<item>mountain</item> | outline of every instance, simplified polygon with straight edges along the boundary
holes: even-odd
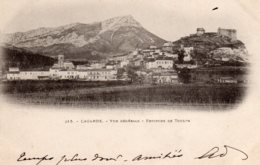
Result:
[[[153,45],[159,46],[166,42],[162,39],[143,28],[140,23],[135,20],[132,16],[122,16],[113,18],[100,22],[90,24],[76,23],[53,28],[45,28],[45,27],[25,32],[19,32],[11,34],[6,34],[3,38],[2,42],[10,44],[17,47],[24,48],[33,52],[49,56],[56,56],[59,54],[64,54],[66,58],[75,59],[81,59],[92,58],[97,55],[102,56],[110,54],[126,53],[137,48],[144,48]]]
[[[230,38],[226,36],[219,35],[220,34],[212,32],[208,33],[205,33],[201,35],[192,34],[192,35],[184,37],[172,43],[175,45],[176,49],[180,47],[180,45],[184,45],[186,47],[193,47],[194,49],[194,54],[195,58],[199,60],[203,60],[208,58],[219,59],[224,58],[228,58],[237,61],[244,62],[242,61],[247,62],[248,60],[248,53],[246,49],[245,45],[242,41],[238,40],[233,40]]]
[[[37,69],[37,68],[41,69],[48,68],[53,65],[56,60],[56,59],[38,54],[32,53],[28,51],[21,48],[17,48],[12,46],[0,46],[1,53],[0,60],[1,61],[0,63],[3,70],[8,70],[8,68],[14,66],[14,67],[18,67],[21,69],[33,69],[31,68]]]

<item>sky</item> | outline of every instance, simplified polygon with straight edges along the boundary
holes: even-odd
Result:
[[[170,0],[18,0],[1,0],[0,5],[0,32],[5,33],[11,33],[21,31],[25,31],[41,27],[54,27],[78,22],[83,23],[91,23],[104,20],[118,16],[131,15],[145,28],[151,32],[166,40],[173,41],[190,34],[195,33],[197,27],[204,27],[207,32],[216,32],[218,27],[227,28],[233,28],[238,30],[238,38],[242,40],[249,40],[248,36],[251,32],[248,27],[253,26],[252,21],[260,22],[260,18],[258,14],[260,13],[260,8],[254,6],[260,6],[259,1],[255,0]],[[217,6],[218,10],[211,10]]]

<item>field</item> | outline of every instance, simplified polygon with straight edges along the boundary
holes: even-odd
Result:
[[[124,82],[97,82],[63,81],[17,81],[15,82],[6,82],[2,83],[3,94],[7,97],[18,102],[26,104],[45,104],[83,106],[106,106],[110,105],[115,107],[123,105],[126,106],[148,106],[146,105],[155,106],[185,106],[198,105],[219,107],[236,105],[242,101],[246,88],[245,86],[237,84],[187,84],[165,85],[137,85]]]

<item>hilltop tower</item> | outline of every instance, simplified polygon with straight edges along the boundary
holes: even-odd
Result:
[[[203,28],[197,28],[197,34],[196,32],[197,36],[200,36],[204,34],[205,33],[205,29]]]

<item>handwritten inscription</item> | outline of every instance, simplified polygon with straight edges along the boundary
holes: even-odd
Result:
[[[246,160],[248,159],[248,155],[246,153],[239,149],[226,145],[224,145],[224,151],[222,152],[220,152],[220,147],[214,147],[201,156],[200,156],[195,159],[202,159],[209,158],[207,159],[219,158],[227,156],[230,149],[231,150],[239,153],[243,156],[241,158],[242,160]]]
[[[20,154],[17,160],[17,162],[31,161],[32,162],[36,165],[49,161],[52,161],[54,165],[60,165],[63,163],[67,163],[65,164],[76,162],[88,162],[86,161],[93,162],[125,162],[132,161],[130,162],[149,161],[155,160],[174,159],[180,159],[185,156],[182,152],[182,149],[178,149],[180,150],[175,150],[171,152],[162,153],[157,155],[153,155],[137,154],[138,155],[132,157],[128,156],[124,156],[123,154],[117,154],[114,156],[105,156],[101,154],[97,153],[90,157],[89,158],[83,155],[81,155],[77,153],[71,156],[65,155],[55,158],[54,157],[47,154],[43,156],[28,156],[25,151],[21,154]],[[197,157],[194,158],[198,160],[204,159],[208,159],[211,160],[215,158],[222,158],[227,157],[229,152],[235,152],[237,153],[237,157],[244,161],[248,159],[248,155],[243,151],[237,148],[226,145],[224,145],[222,151],[220,151],[220,147],[214,147]]]
[[[137,161],[148,160],[163,159],[171,159],[181,157],[184,155],[182,154],[181,153],[182,150],[175,150],[175,153],[170,152],[166,154],[161,154],[157,156],[145,156],[141,154],[132,159],[132,161]]]
[[[36,161],[36,165],[39,165],[41,162],[46,161],[50,161],[54,159],[54,157],[50,157],[47,155],[40,157],[26,157],[26,153],[24,151],[19,157],[17,160],[18,162],[25,161]]]

